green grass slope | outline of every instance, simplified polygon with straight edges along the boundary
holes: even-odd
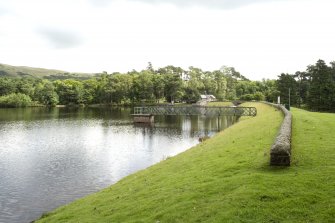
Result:
[[[228,101],[226,102],[210,102],[206,105],[209,106],[233,106],[234,104],[232,102]]]
[[[183,153],[123,179],[114,185],[97,193],[71,203],[43,216],[38,222],[332,222],[335,217],[335,181],[334,177],[335,169],[334,148],[335,142],[331,135],[335,127],[334,119],[335,115],[327,114],[311,113],[295,109],[293,111],[293,165],[288,168],[269,167],[269,151],[283,118],[280,112],[269,106],[262,104],[254,103],[247,106],[256,106],[258,110],[258,115],[252,118],[248,117],[210,139]]]
[[[29,67],[25,66],[13,66],[4,64],[0,64],[0,77],[4,76],[11,77],[33,77],[44,78],[55,79],[74,78],[78,78],[80,79],[84,78],[88,78],[93,75],[92,74],[82,73],[71,73],[64,71],[52,69],[38,68]]]

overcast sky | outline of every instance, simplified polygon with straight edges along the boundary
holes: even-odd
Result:
[[[298,70],[305,70],[307,65],[315,63],[319,58],[329,62],[335,59],[335,1],[330,0],[180,0],[30,0],[0,0],[0,63],[60,69],[72,72],[126,72],[134,69],[139,70],[144,69],[149,61],[157,68],[169,65],[180,66],[186,69],[190,66],[200,67],[205,70],[215,70],[224,65],[234,67],[245,76],[254,80],[265,78],[275,78],[282,72],[293,73]]]

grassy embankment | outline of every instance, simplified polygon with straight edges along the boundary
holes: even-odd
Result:
[[[228,101],[224,102],[210,102],[206,105],[209,106],[233,106],[234,104],[232,102]]]
[[[333,133],[335,126],[335,114],[328,114],[312,113],[297,109],[293,109],[293,162],[290,168],[269,167],[269,150],[282,120],[282,114],[273,108],[262,104],[254,104],[258,109],[258,116],[253,118],[247,118],[195,147],[179,155],[125,178],[109,188],[60,208],[44,216],[40,221],[45,222],[332,222],[335,218],[335,140]]]

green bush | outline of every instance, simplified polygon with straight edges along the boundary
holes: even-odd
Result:
[[[251,94],[245,94],[241,96],[240,99],[240,100],[249,101],[254,100],[253,97],[253,95]]]
[[[265,99],[265,98],[264,94],[260,92],[257,92],[253,94],[254,100],[259,101],[264,101]]]
[[[246,94],[241,96],[240,99],[240,100],[249,101],[255,100],[257,101],[261,101],[265,100],[265,95],[264,97],[263,93],[259,92],[257,92],[253,94]]]
[[[24,94],[20,93],[13,93],[8,95],[2,96],[0,98],[0,107],[26,107],[31,105],[32,103],[32,101],[30,97]]]

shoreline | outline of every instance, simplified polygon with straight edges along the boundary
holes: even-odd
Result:
[[[190,148],[189,148],[183,152],[178,154],[177,155],[172,157],[168,157],[168,158],[151,166],[146,168],[147,169],[140,170],[134,173],[119,180],[119,181],[112,185],[104,189],[103,189],[96,193],[88,195],[75,201],[68,204],[64,206],[62,206],[46,214],[45,214],[39,219],[37,221],[41,220],[45,217],[49,216],[49,214],[56,210],[61,209],[64,207],[68,207],[67,206],[77,202],[79,202],[84,199],[87,199],[87,197],[95,196],[95,194],[103,193],[105,191],[110,189],[108,188],[112,188],[116,185],[122,184],[122,182],[126,180],[130,177],[132,177],[136,175],[141,174],[144,172],[149,171],[153,168],[157,168],[157,165],[160,165],[165,162],[169,162],[169,161],[181,156],[191,150],[194,150],[199,147],[202,147],[207,143],[209,142],[214,138],[220,137],[218,136],[223,133],[237,124],[241,122],[242,121],[238,121],[238,122],[226,129],[215,134],[214,136],[207,140],[205,140],[201,143],[198,143],[194,146]],[[247,119],[249,118],[245,118],[243,119]]]

